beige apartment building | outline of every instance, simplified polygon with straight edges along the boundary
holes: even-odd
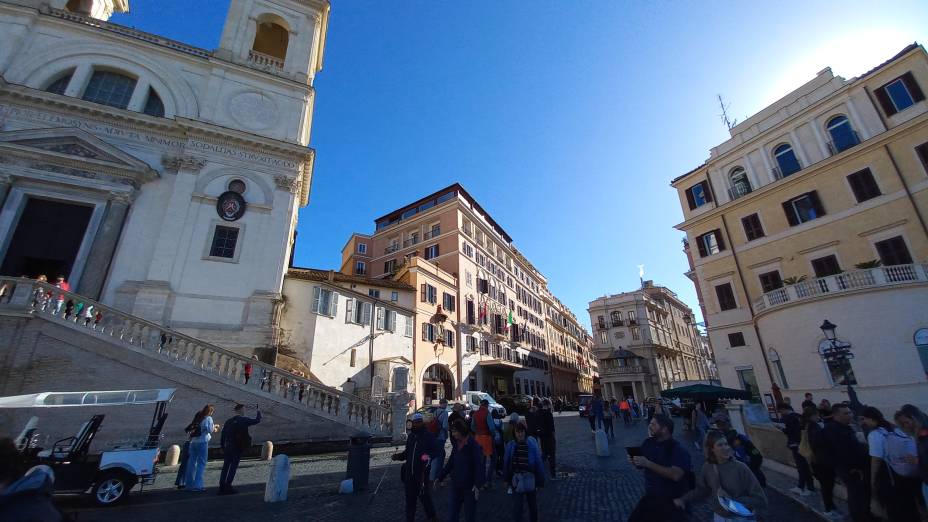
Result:
[[[922,46],[912,45],[866,74],[847,80],[825,69],[807,83],[731,129],[731,139],[713,148],[706,163],[673,180],[685,217],[679,226],[695,250],[693,271],[705,305],[708,334],[718,362],[722,385],[749,389],[759,401],[772,402],[778,390],[797,401],[807,392],[832,400],[848,400],[845,384],[853,384],[861,402],[892,412],[906,401],[927,406],[928,318],[924,310],[928,299],[928,175],[928,108],[923,91],[928,87],[928,56]],[[826,320],[838,327],[833,341],[820,328]],[[835,347],[850,351],[854,358],[833,357]]]
[[[442,311],[450,317],[450,328],[445,328],[442,343],[457,352],[455,364],[449,368],[455,379],[454,395],[459,396],[463,391],[478,390],[497,396],[518,393],[551,396],[550,364],[547,344],[544,297],[547,280],[515,247],[512,239],[461,185],[454,184],[428,196],[397,209],[375,220],[376,231],[371,235],[354,234],[342,251],[342,271],[378,277],[395,277],[416,258],[421,258],[455,278],[456,290],[451,301],[445,302],[442,296]],[[420,325],[415,343],[435,344]],[[424,369],[416,368],[417,375]]]
[[[592,370],[590,362],[588,341],[590,336],[579,323],[573,312],[549,292],[545,291],[543,296],[546,312],[546,332],[550,369],[551,385],[553,396],[573,400],[580,393],[592,393]]]
[[[654,285],[652,281],[644,281],[641,289],[595,299],[589,303],[589,311],[594,333],[594,347],[603,395],[609,398],[633,397],[638,401],[658,395],[661,391],[678,385],[712,381],[713,377],[711,354],[700,338],[700,334],[695,325],[693,311],[668,288]]]

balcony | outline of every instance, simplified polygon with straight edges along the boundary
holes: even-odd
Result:
[[[850,131],[850,133],[842,140],[827,141],[827,146],[830,156],[833,156],[853,147],[859,144],[861,141],[857,132],[855,131]]]
[[[738,184],[727,189],[729,198],[732,202],[733,201],[740,198],[752,192],[751,188],[744,184]]]
[[[400,245],[399,243],[395,243],[388,246],[384,249],[384,253],[386,254],[390,254],[396,252],[400,249]]]
[[[284,63],[282,59],[259,52],[252,49],[253,50],[249,50],[249,61],[261,68],[271,68],[282,71]]]
[[[613,320],[612,323],[612,327],[620,327],[624,326],[624,324],[622,320]]]
[[[830,295],[837,295],[854,291],[918,283],[924,284],[928,283],[928,264],[910,264],[906,265],[896,265],[853,271],[814,279],[776,289],[764,294],[754,302],[755,313],[774,309],[792,303],[796,303]]]
[[[417,237],[413,237],[404,241],[403,242],[403,248],[407,248],[416,245],[419,241]]]
[[[437,237],[441,234],[440,227],[436,227],[424,233],[423,240],[428,240]]]
[[[599,369],[601,377],[614,376],[628,376],[626,375],[642,376],[648,373],[646,367],[636,366],[619,366],[621,367],[607,368],[601,368]]]
[[[604,330],[608,328],[606,324],[607,323],[601,322],[597,324],[597,328],[601,330]]]

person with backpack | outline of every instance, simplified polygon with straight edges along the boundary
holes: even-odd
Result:
[[[437,521],[436,511],[433,504],[431,494],[431,484],[429,472],[429,465],[432,458],[436,453],[435,437],[426,428],[424,424],[424,416],[420,413],[414,413],[412,419],[412,426],[407,435],[405,450],[392,456],[392,460],[404,461],[401,471],[401,479],[405,487],[405,513],[407,522],[414,522],[418,501],[420,498],[429,521]]]
[[[664,522],[683,522],[686,518],[685,512],[677,507],[672,500],[683,497],[695,485],[690,454],[673,436],[674,422],[667,414],[655,414],[648,425],[649,435],[640,448],[640,455],[635,456],[629,455],[629,462],[638,468],[644,470],[645,484],[645,493],[629,517],[627,522],[649,522],[658,520]]]
[[[552,480],[556,480],[556,438],[554,417],[551,411],[551,404],[549,399],[545,399],[542,404],[542,408],[538,414],[539,422],[538,442],[540,443],[542,460],[548,462],[550,472]]]
[[[756,447],[748,436],[740,433],[732,427],[730,419],[726,416],[719,415],[715,417],[714,424],[716,430],[721,432],[725,435],[729,445],[733,452],[734,458],[748,466],[763,489],[766,486],[766,478],[762,470],[763,456],[761,452]]]
[[[447,407],[448,403],[447,399],[443,398],[439,401],[439,407],[434,411],[432,420],[427,427],[428,431],[435,437],[436,451],[433,457],[430,469],[429,481],[435,481],[439,475],[443,466],[446,455],[445,447],[449,434],[449,415],[447,411]]]
[[[725,434],[720,431],[712,430],[707,433],[704,443],[704,453],[705,461],[696,480],[696,487],[681,497],[673,500],[676,506],[683,509],[690,503],[708,498],[710,507],[715,514],[715,522],[755,519],[767,507],[767,499],[763,489],[750,469],[743,463],[734,458],[734,453]],[[755,515],[751,518],[736,517],[719,502],[719,497],[731,499],[750,509]]]
[[[219,495],[235,494],[236,490],[231,487],[243,453],[252,447],[252,440],[248,431],[250,426],[260,423],[262,416],[258,405],[256,403],[256,418],[244,417],[244,405],[237,403],[233,409],[235,416],[228,420],[223,427],[220,438],[220,442],[223,452],[223,465],[219,482]]]
[[[220,425],[214,423],[212,416],[215,407],[208,403],[199,414],[201,420],[197,425],[197,429],[192,432],[186,473],[185,484],[189,487],[189,491],[200,492],[205,491],[203,480],[208,454],[208,445],[213,433],[219,431]]]
[[[793,456],[798,475],[798,483],[796,487],[790,489],[789,491],[799,496],[807,496],[813,494],[815,490],[811,469],[809,464],[805,457],[800,454],[799,449],[802,437],[803,425],[801,415],[795,412],[789,404],[785,403],[778,403],[777,408],[783,422],[784,427],[781,429],[787,437],[787,446]]]
[[[923,497],[924,505],[928,506],[928,416],[914,405],[907,404],[894,414],[894,418],[901,429],[916,440],[916,455],[907,457],[906,462],[917,467],[917,475],[921,482],[921,493]]]
[[[179,458],[179,466],[175,482],[176,489],[185,489],[186,485],[186,474],[190,452],[190,447],[192,439],[199,436],[200,424],[203,419],[203,413],[201,409],[195,415],[193,419],[184,429],[187,439],[182,446]]]
[[[893,522],[920,522],[920,517],[917,506],[919,482],[917,478],[917,467],[906,462],[912,456],[917,454],[915,440],[888,422],[877,408],[869,406],[861,411],[861,423],[863,427],[870,430],[867,436],[870,459],[870,484],[874,499]]]
[[[824,514],[828,519],[843,520],[844,516],[838,511],[834,501],[834,487],[836,479],[835,465],[829,458],[829,451],[822,447],[823,439],[822,435],[826,421],[822,420],[821,411],[814,406],[804,408],[802,415],[804,426],[799,448],[799,452],[810,464],[813,475],[819,481],[820,489],[820,494],[823,500]]]
[[[851,519],[855,522],[872,522],[873,517],[870,511],[869,460],[867,446],[859,441],[856,433],[851,424],[854,417],[849,405],[844,403],[833,405],[831,415],[832,421],[825,424],[815,444],[815,453],[817,462],[834,463],[835,474],[847,488],[847,498]]]
[[[513,500],[513,520],[522,522],[523,505],[527,502],[529,509],[529,522],[537,522],[538,518],[537,499],[536,492],[538,487],[544,487],[545,477],[541,452],[539,445],[535,438],[527,435],[526,425],[522,423],[517,423],[514,428],[515,440],[511,441],[505,446],[504,471],[505,481],[509,485]]]

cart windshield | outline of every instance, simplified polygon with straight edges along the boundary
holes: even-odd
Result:
[[[41,393],[6,397],[0,397],[0,408],[36,408],[59,407],[98,406],[140,405],[172,401],[175,389],[168,389],[132,390],[73,392],[45,392]]]

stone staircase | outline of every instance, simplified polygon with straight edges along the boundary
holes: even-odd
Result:
[[[284,433],[287,439],[312,440],[314,433],[324,440],[345,439],[361,430],[377,437],[400,437],[405,421],[405,399],[397,397],[390,408],[348,394],[123,312],[46,283],[24,278],[0,277],[0,367],[0,380],[8,381],[0,388],[0,396],[41,391],[76,391],[61,388],[83,386],[82,390],[113,389],[141,381],[130,388],[179,386],[175,400],[184,393],[191,394],[190,407],[207,402],[220,404],[224,402],[261,403],[263,412],[276,411],[278,426],[266,434],[269,441]],[[249,362],[253,367],[251,379],[245,383],[245,366]],[[74,372],[74,365],[87,365],[87,372]],[[180,423],[189,413],[182,411],[174,422]],[[30,352],[23,351],[29,344],[37,347]],[[399,412],[394,427],[394,410]]]

